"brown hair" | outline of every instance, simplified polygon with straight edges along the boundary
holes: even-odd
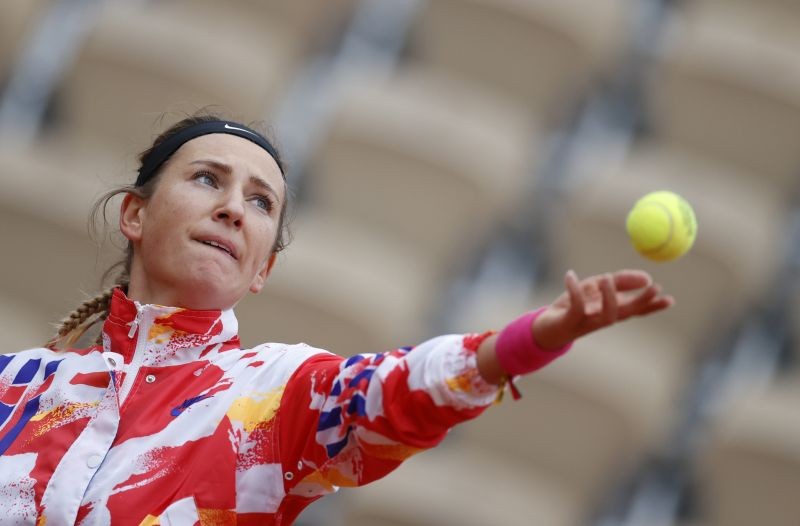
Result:
[[[60,322],[56,335],[46,345],[51,348],[72,346],[96,323],[107,318],[110,302],[114,288],[119,287],[126,291],[129,283],[131,267],[133,259],[133,244],[128,240],[123,258],[108,269],[101,278],[101,284],[117,270],[113,285],[96,296],[85,301]],[[160,169],[158,174],[141,186],[126,185],[115,188],[100,196],[93,206],[89,221],[89,230],[93,237],[97,238],[97,225],[101,216],[104,228],[108,228],[107,208],[111,199],[117,195],[132,193],[145,200],[149,199],[154,193],[160,177]],[[220,116],[206,110],[182,119],[157,136],[152,145],[137,156],[140,165],[159,144],[185,129],[200,123],[224,119]],[[287,186],[286,196],[279,217],[278,234],[271,250],[276,254],[286,248],[290,239],[290,235],[286,218],[289,205],[290,193]],[[285,174],[285,168],[281,158],[274,159]],[[248,125],[261,133],[262,126]],[[100,345],[102,336],[98,336],[95,343]]]

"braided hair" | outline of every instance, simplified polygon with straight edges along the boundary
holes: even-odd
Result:
[[[61,321],[56,334],[47,344],[48,347],[55,347],[60,343],[68,347],[73,346],[88,329],[97,322],[103,320],[107,317],[111,298],[115,287],[111,287],[96,296],[85,301],[80,305]],[[94,344],[101,344],[101,336],[99,336]],[[93,323],[87,323],[90,319]]]

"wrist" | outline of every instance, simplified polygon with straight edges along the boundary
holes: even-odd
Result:
[[[551,352],[558,352],[574,340],[570,338],[566,338],[560,334],[555,334],[559,331],[550,330],[553,324],[547,319],[547,306],[537,310],[531,325],[531,329],[535,345],[542,351]]]
[[[568,351],[572,344],[568,344],[549,348],[540,346],[534,334],[536,322],[540,315],[546,311],[548,307],[544,307],[525,314],[510,323],[499,333],[495,348],[497,360],[505,372],[512,377],[533,372],[545,366]],[[541,342],[547,344],[552,344],[552,342]]]

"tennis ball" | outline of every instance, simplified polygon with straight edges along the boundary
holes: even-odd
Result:
[[[655,261],[668,261],[677,259],[689,251],[695,240],[697,232],[697,224],[695,215],[689,203],[677,194],[669,191],[656,191],[646,195],[637,201],[627,216],[626,227],[633,246],[642,256]]]

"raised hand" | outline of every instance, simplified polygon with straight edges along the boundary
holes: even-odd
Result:
[[[623,270],[612,273],[593,276],[580,280],[574,271],[570,270],[566,273],[564,281],[566,290],[535,321],[532,328],[535,340],[543,349],[558,349],[580,337],[597,330],[634,316],[645,316],[668,308],[675,304],[674,297],[661,294],[661,286],[656,284],[647,272],[639,270]]]

